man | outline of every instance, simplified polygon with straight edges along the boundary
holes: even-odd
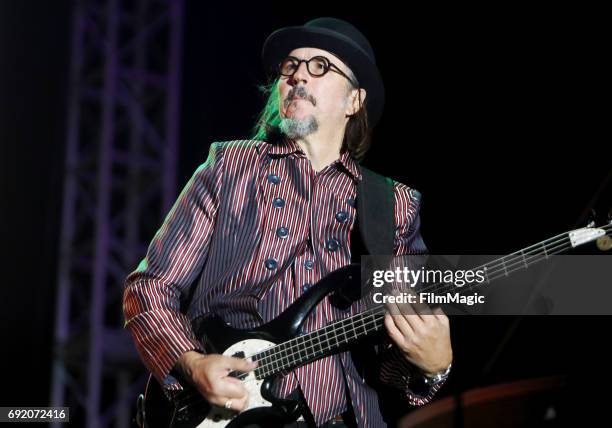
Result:
[[[241,359],[206,353],[190,327],[190,320],[207,313],[215,313],[236,328],[251,328],[275,318],[309,286],[351,261],[350,234],[355,225],[357,184],[362,178],[358,163],[369,146],[370,130],[380,118],[384,101],[384,90],[371,47],[365,37],[349,23],[331,17],[310,21],[304,26],[283,28],[270,35],[263,48],[264,66],[276,70],[278,79],[269,87],[269,97],[253,140],[213,143],[208,160],[197,169],[152,241],[145,258],[126,281],[124,308],[127,323],[144,363],[167,390],[181,389],[172,373],[173,369],[194,384],[207,401],[239,411],[246,409],[249,397],[241,383],[227,373],[252,370],[256,365]],[[448,318],[438,310],[395,307],[397,315],[385,315],[385,327],[392,344],[379,355],[381,382],[398,387],[412,405],[426,404],[443,383],[452,361]],[[276,384],[277,395],[285,397],[299,389],[317,426],[337,419],[340,414],[361,426],[384,426],[375,391],[366,384],[347,351],[299,367]],[[398,182],[393,183],[395,232],[394,254],[423,254],[426,250],[419,231],[419,193]],[[318,328],[347,315],[325,299],[305,322],[305,332]],[[419,395],[410,387],[417,382],[421,386]],[[350,315],[359,309],[353,304]]]

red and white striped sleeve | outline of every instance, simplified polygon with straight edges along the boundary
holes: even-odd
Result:
[[[187,317],[180,312],[180,299],[201,272],[206,259],[218,209],[223,175],[223,152],[220,144],[212,143],[206,162],[199,166],[180,194],[149,246],[146,255],[137,268],[126,278],[123,305],[125,325],[134,338],[137,349],[145,365],[168,390],[181,388],[169,373],[181,355],[190,350],[203,350],[202,345],[195,337]]]
[[[410,404],[414,406],[418,406],[428,403],[440,388],[444,382],[431,387],[425,385],[419,370],[404,357],[399,349],[386,337],[386,343],[382,346],[384,350],[379,353],[380,371],[380,380],[387,385],[395,387],[404,392]],[[394,217],[396,228],[394,247],[394,256],[413,255],[422,255],[428,253],[420,232],[420,208],[421,196],[419,192],[395,181],[394,185],[395,203]],[[396,257],[391,265],[400,264],[411,264],[410,258]]]

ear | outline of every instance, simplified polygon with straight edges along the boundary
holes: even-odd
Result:
[[[346,116],[352,116],[358,112],[363,106],[367,95],[367,91],[362,88],[357,89],[351,89],[350,100],[347,106]]]

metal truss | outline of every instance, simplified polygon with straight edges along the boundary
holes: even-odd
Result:
[[[182,0],[133,1],[107,0],[83,0],[74,2],[63,203],[59,249],[53,371],[50,405],[71,407],[71,422],[94,428],[110,426],[126,427],[130,425],[135,400],[144,383],[143,369],[128,332],[123,329],[122,296],[125,277],[137,264],[165,213],[169,210],[176,196],[176,171],[178,147],[183,8]]]

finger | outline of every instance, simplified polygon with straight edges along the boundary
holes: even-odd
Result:
[[[431,308],[427,304],[420,302],[420,294],[413,289],[411,289],[407,292],[412,296],[412,300],[403,302],[401,303],[397,303],[401,313],[404,314],[410,313],[410,314],[414,313],[420,316],[423,315],[427,315],[431,314]],[[425,320],[424,318],[421,319]]]
[[[222,378],[225,382],[229,382],[238,385],[242,385],[243,383],[242,381],[234,377],[230,376],[226,376]]]
[[[401,312],[397,304],[393,303],[385,302],[385,307],[388,313],[392,315],[401,315]]]
[[[422,303],[417,300],[417,302],[412,305],[416,313],[422,316],[423,315],[432,315],[432,311],[430,307],[425,303]],[[424,320],[426,320],[426,318],[422,317],[420,317]]]
[[[385,308],[387,309],[387,313],[392,315],[395,316],[400,315],[403,313],[402,312],[397,305],[398,304],[392,303],[387,303],[389,302],[385,303]]]
[[[413,333],[413,330],[421,328],[421,327],[424,322],[416,312],[411,303],[397,303],[397,301],[391,302],[387,301],[385,304],[388,312],[393,316],[393,320],[397,327],[405,334],[409,334]],[[399,296],[399,292],[396,290],[390,290],[390,295]]]
[[[224,396],[218,396],[211,399],[210,402],[215,405],[239,412],[245,410],[248,405],[248,394],[242,397],[235,398]]]
[[[229,369],[244,372],[248,372],[252,370],[257,367],[257,362],[252,361],[249,359],[245,359],[233,357],[227,357],[226,362],[227,360],[227,365]]]
[[[241,412],[247,409],[248,405],[249,398],[248,393],[242,398],[237,400],[237,401],[232,403],[232,408],[240,412]]]
[[[384,304],[385,307],[387,311],[388,312],[394,315],[399,315],[400,311],[396,303],[395,302],[391,302],[387,299]],[[398,292],[392,289],[388,291],[387,290],[386,295],[390,296],[394,296],[396,297],[398,296]]]
[[[409,336],[414,334],[414,327],[410,324],[409,320],[404,317],[406,316],[400,315],[390,315],[391,320],[394,324],[396,328],[400,331],[403,336]]]
[[[394,323],[393,316],[389,314],[385,314],[384,323],[388,334],[392,341],[398,346],[403,347],[404,341],[404,336]]]
[[[393,318],[399,328],[405,324],[403,323],[408,323],[412,330],[416,330],[420,329],[423,325],[425,320],[416,312],[412,304],[407,303],[405,304],[397,304],[400,315]]]
[[[239,381],[236,383],[232,381],[235,379],[226,377],[217,381],[214,387],[214,391],[216,395],[230,397],[228,398],[237,399],[243,397],[247,393],[246,389],[241,381]]]
[[[444,313],[443,309],[439,306],[435,308],[434,308],[432,312],[436,317],[439,320],[444,322],[448,322],[448,316]]]

